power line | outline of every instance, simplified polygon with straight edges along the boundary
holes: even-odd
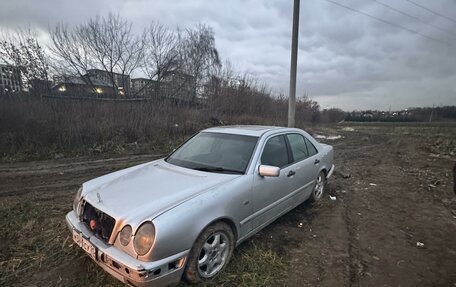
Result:
[[[440,13],[430,9],[415,2],[411,0],[405,0],[412,4],[418,7],[428,11],[434,14],[450,21],[456,24],[456,20],[453,19]]]
[[[375,16],[348,6],[342,4],[332,0],[324,0],[338,6],[342,7],[353,12],[358,13],[376,20],[395,27],[404,30],[408,32],[422,37],[439,43],[442,44],[456,48],[456,46],[452,43],[442,40],[431,37],[423,34],[419,32],[405,27],[395,23],[390,22],[381,18]]]
[[[377,0],[372,0],[375,2],[381,5],[398,13],[406,16],[416,20],[427,25],[432,27],[438,30],[449,34],[453,36],[456,36],[456,34],[453,33],[445,29],[439,27],[435,25],[430,22],[424,20],[420,18],[405,12],[398,9],[387,4]]]

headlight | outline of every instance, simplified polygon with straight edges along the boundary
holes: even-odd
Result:
[[[137,231],[134,238],[134,248],[136,252],[139,256],[145,255],[151,248],[154,242],[155,236],[155,229],[154,225],[150,222],[145,222],[147,223],[142,224]]]
[[[124,246],[126,246],[129,244],[132,234],[132,229],[130,225],[125,225],[127,226],[124,226],[119,235],[119,239],[120,243]]]
[[[79,202],[81,198],[82,191],[82,187],[80,187],[77,192],[74,199],[73,204],[73,210],[77,213],[75,214],[79,214],[78,209]]]

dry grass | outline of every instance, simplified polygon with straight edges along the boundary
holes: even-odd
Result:
[[[21,197],[2,198],[0,209],[0,229],[2,230],[0,239],[2,252],[0,256],[0,284],[4,286],[9,286],[15,282],[25,274],[29,276],[44,267],[48,268],[56,268],[62,264],[62,257],[70,260],[74,260],[81,255],[73,250],[66,247],[70,244],[65,224],[61,219],[63,214],[68,210],[68,202],[70,196],[49,197],[33,196],[24,201]],[[59,201],[66,204],[55,204]],[[31,277],[29,280],[33,281]]]
[[[19,98],[0,98],[0,149],[4,160],[9,158],[30,159],[48,158],[52,155],[59,153],[74,155],[80,153],[121,152],[125,150],[134,150],[143,147],[148,148],[161,148],[171,142],[193,133],[204,126],[208,121],[207,116],[197,111],[164,103],[158,104],[154,102],[107,102],[40,99],[27,97]]]
[[[227,269],[213,285],[218,286],[283,286],[286,272],[287,262],[274,251],[270,249],[257,240],[253,239],[236,249],[233,258],[234,263],[229,265]]]
[[[287,116],[287,102],[282,98],[276,98],[247,89],[246,91],[231,91],[212,100],[206,106],[180,104],[163,100],[137,101],[99,101],[87,98],[78,100],[65,98],[38,98],[25,95],[0,98],[0,161],[9,162],[39,159],[57,158],[65,156],[88,155],[104,153],[115,153],[119,154],[151,152],[170,149],[177,142],[200,130],[214,125],[227,124],[255,124],[285,126]],[[296,121],[301,125],[305,125],[319,116],[318,105],[314,102],[307,99],[298,101],[297,106]]]

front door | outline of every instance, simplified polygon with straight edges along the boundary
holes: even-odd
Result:
[[[257,171],[254,176],[253,199],[253,206],[254,212],[253,217],[252,228],[257,229],[268,224],[282,214],[289,210],[289,201],[288,203],[290,192],[294,191],[298,185],[295,175],[294,167],[290,166],[291,158],[287,144],[286,139],[284,135],[277,135],[269,138],[266,142],[263,149],[261,157],[261,164],[266,165],[275,166],[281,168],[279,177],[261,177]]]

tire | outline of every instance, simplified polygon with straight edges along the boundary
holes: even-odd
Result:
[[[326,176],[324,172],[325,171],[321,171],[318,176],[316,182],[316,183],[312,191],[312,193],[309,199],[312,202],[316,202],[320,201],[323,196],[325,187],[326,185]]]
[[[233,253],[235,241],[235,237],[230,226],[223,222],[217,222],[207,227],[200,235],[194,244],[189,254],[184,272],[184,277],[187,282],[194,284],[209,281],[222,271],[227,265]]]

